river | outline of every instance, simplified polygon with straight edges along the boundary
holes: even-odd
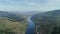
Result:
[[[35,28],[34,22],[32,21],[31,21],[30,17],[31,19],[31,15],[28,19],[28,26],[26,32],[26,34],[35,34],[34,30]]]

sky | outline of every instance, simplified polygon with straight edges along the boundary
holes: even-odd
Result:
[[[60,0],[0,0],[0,11],[47,11],[51,10],[60,9]]]

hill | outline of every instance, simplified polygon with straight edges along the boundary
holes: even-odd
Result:
[[[4,11],[0,11],[0,17],[8,18],[16,21],[22,21],[24,19],[22,15],[20,15],[8,12]]]
[[[27,21],[26,20],[23,16],[24,15],[16,14],[4,11],[0,11],[0,34],[25,34],[26,29],[27,25]]]
[[[36,33],[37,34],[38,31],[39,33],[40,34],[60,34],[59,31],[60,33],[60,10],[52,10],[54,11],[50,11],[40,14],[35,15],[31,18],[35,23],[36,28],[35,26],[36,30],[37,28]]]

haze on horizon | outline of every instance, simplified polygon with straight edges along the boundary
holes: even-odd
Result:
[[[60,0],[0,0],[0,11],[36,11],[34,10],[39,11],[47,11],[51,10],[60,9],[60,3],[59,5],[60,1]]]

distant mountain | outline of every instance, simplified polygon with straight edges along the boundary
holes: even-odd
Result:
[[[25,12],[21,11],[16,11],[11,13],[13,13],[17,14],[15,13],[20,14],[27,14],[25,15],[29,14],[33,15],[34,14],[40,13],[42,11],[23,11]]]
[[[0,11],[0,17],[11,19],[16,21],[20,21],[23,20],[23,17],[20,15],[9,12],[4,11]]]
[[[60,34],[56,32],[60,32],[60,10],[52,10],[54,11],[50,11],[40,14],[35,15],[30,19],[34,21],[37,28],[36,27],[37,31],[36,33],[39,32],[41,34],[41,33],[44,34],[55,34],[53,33],[58,34]]]

